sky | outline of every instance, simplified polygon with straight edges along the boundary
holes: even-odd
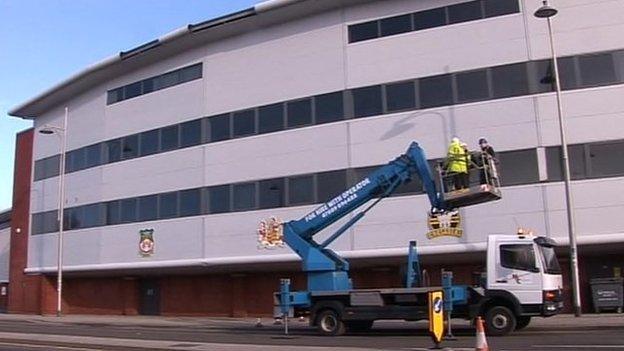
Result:
[[[150,41],[186,24],[199,22],[250,7],[261,0],[37,0],[0,0],[0,211],[11,207],[12,198],[15,133],[33,126],[31,121],[8,116],[8,111],[88,66],[107,57]]]

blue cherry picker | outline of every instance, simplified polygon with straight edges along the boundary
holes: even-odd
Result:
[[[363,217],[383,199],[391,195],[401,185],[419,177],[431,204],[430,218],[439,218],[454,212],[457,208],[501,199],[498,178],[492,176],[492,159],[484,155],[477,172],[484,172],[486,183],[463,190],[445,191],[448,187],[444,172],[439,168],[437,185],[423,149],[413,141],[404,154],[373,172],[348,189],[315,209],[300,219],[284,223],[274,218],[262,222],[259,229],[259,239],[265,247],[285,243],[301,257],[303,270],[307,276],[307,291],[290,291],[289,280],[283,280],[280,289],[274,296],[276,308],[283,312],[309,316],[310,324],[326,335],[341,335],[348,331],[365,330],[370,328],[375,320],[387,319],[419,320],[428,318],[428,292],[436,290],[445,290],[445,303],[454,318],[472,319],[478,315],[485,316],[488,333],[492,335],[503,335],[526,326],[532,316],[548,316],[556,314],[562,307],[561,298],[562,277],[553,248],[555,244],[550,238],[521,235],[492,235],[488,238],[487,257],[487,278],[478,286],[454,285],[448,275],[443,278],[443,287],[423,286],[415,243],[411,241],[409,249],[407,283],[405,288],[354,289],[349,274],[349,262],[327,247]],[[332,224],[366,204],[373,201],[322,242],[315,242],[314,236]]]

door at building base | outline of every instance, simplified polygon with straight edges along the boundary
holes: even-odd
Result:
[[[142,280],[139,285],[140,293],[140,315],[160,315],[160,291],[158,281],[150,279],[151,280]]]

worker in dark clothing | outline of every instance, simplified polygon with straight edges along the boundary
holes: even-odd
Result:
[[[484,185],[490,183],[492,178],[497,178],[497,172],[495,167],[496,157],[495,159],[496,154],[493,148],[484,137],[479,139],[479,144],[481,151],[481,163],[482,171],[480,177],[480,184]]]

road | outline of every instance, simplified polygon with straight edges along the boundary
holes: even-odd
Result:
[[[254,319],[175,318],[114,317],[32,317],[0,317],[0,350],[197,350],[231,351],[246,350],[296,350],[301,351],[346,350],[427,350],[433,345],[426,332],[426,323],[380,322],[369,332],[339,337],[321,337],[304,323],[292,321],[290,336],[284,336],[282,326],[272,324],[270,320],[263,320],[263,327],[255,327]],[[585,318],[578,321],[569,316],[537,322],[526,329],[504,337],[488,337],[490,350],[615,350],[624,351],[624,318],[620,314],[605,317]],[[474,350],[474,329],[459,321],[454,330],[457,340],[444,342],[441,346],[454,350]]]

